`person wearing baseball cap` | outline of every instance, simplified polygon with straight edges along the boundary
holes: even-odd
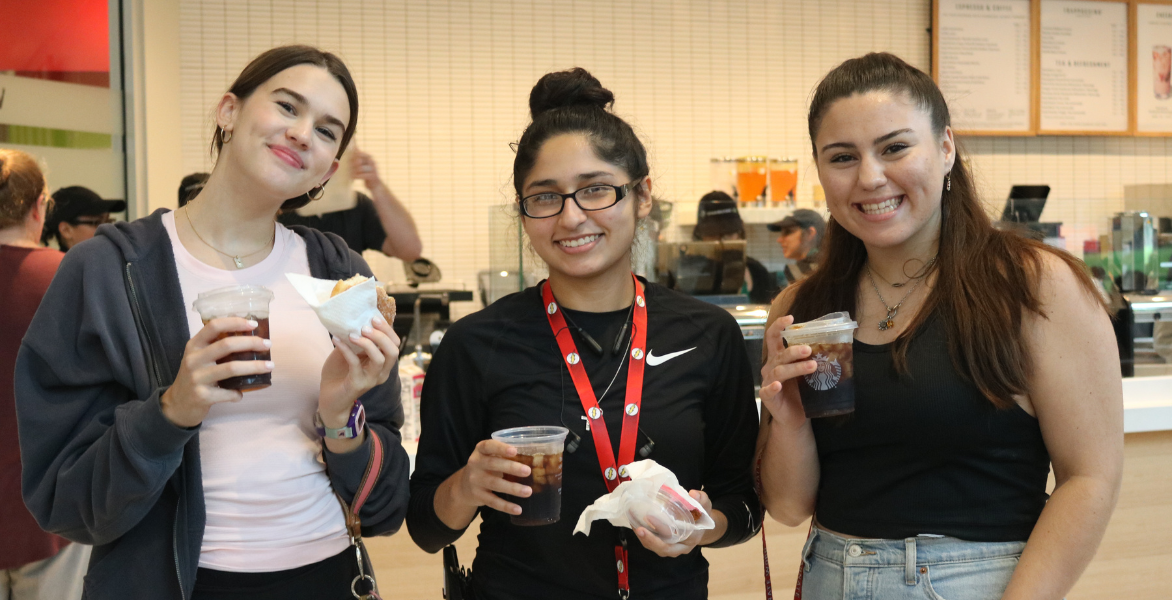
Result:
[[[796,262],[787,265],[783,272],[787,285],[800,281],[813,272],[817,262],[817,253],[820,246],[826,225],[825,221],[818,212],[808,209],[795,209],[792,214],[777,222],[767,225],[768,230],[781,233],[777,240],[786,258]]]
[[[693,231],[693,240],[701,241],[746,240],[746,233],[744,224],[737,207],[737,203],[728,193],[721,191],[712,191],[702,197],[698,206],[697,221]],[[749,296],[751,302],[755,304],[768,304],[779,291],[777,279],[764,265],[754,258],[745,256],[746,269],[745,282],[741,292]]]
[[[70,186],[58,190],[52,195],[53,207],[48,215],[41,238],[43,243],[48,243],[49,239],[55,237],[61,250],[66,251],[73,246],[94,236],[99,225],[111,222],[110,213],[117,213],[126,210],[126,202],[122,200],[106,200],[90,189],[80,186]]]

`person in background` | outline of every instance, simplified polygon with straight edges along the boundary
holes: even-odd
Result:
[[[178,191],[178,204],[179,208],[183,208],[186,204],[197,196],[203,188],[211,174],[204,172],[196,172],[184,177],[181,181]]]
[[[127,208],[124,200],[106,200],[90,189],[80,186],[71,186],[57,190],[52,196],[52,206],[41,236],[41,241],[46,244],[54,237],[61,251],[67,251],[74,246],[94,236],[98,226],[111,222],[110,214],[122,212]]]
[[[767,228],[771,231],[780,233],[777,241],[783,251],[784,257],[794,262],[787,265],[781,274],[787,286],[802,280],[811,274],[817,266],[817,254],[822,241],[826,226],[825,221],[818,212],[808,209],[795,209],[792,214],[777,222],[769,224]]]
[[[831,216],[817,271],[779,295],[768,316],[762,386],[761,479],[763,500],[772,518],[794,527],[814,516],[802,557],[803,593],[821,600],[953,598],[957,599],[1059,600],[1070,591],[1098,549],[1119,494],[1123,467],[1123,399],[1119,356],[1109,314],[1083,263],[1066,252],[992,225],[954,138],[948,106],[933,78],[892,54],[874,53],[843,62],[818,83],[809,108],[808,127],[819,177]],[[799,377],[823,391],[846,375],[831,356],[852,352],[854,411],[841,417],[807,419],[799,391]],[[783,329],[840,311],[848,312],[858,324],[850,349],[782,343]],[[1046,493],[1051,466],[1056,480],[1052,494]]]
[[[459,538],[479,513],[483,520],[470,582],[478,600],[510,599],[613,600],[629,574],[630,597],[694,600],[708,597],[708,566],[701,549],[726,547],[746,541],[757,532],[761,515],[750,472],[757,418],[752,376],[742,335],[733,317],[721,308],[632,276],[632,248],[640,222],[651,213],[652,193],[645,148],[628,124],[609,110],[615,96],[581,68],[546,74],[535,85],[528,100],[533,119],[518,142],[513,175],[518,219],[532,247],[549,268],[549,279],[453,323],[433,359],[421,393],[422,429],[407,521],[410,536],[427,552],[436,552]],[[716,527],[670,544],[644,528],[633,530],[595,521],[590,536],[572,533],[582,511],[619,482],[630,459],[648,458],[667,468],[714,519]],[[491,432],[515,426],[560,424],[581,444],[563,454],[560,521],[539,527],[517,526],[509,520],[523,509],[497,493],[528,497],[535,491],[515,479],[540,474],[513,460],[517,449],[490,438]]]
[[[706,241],[746,240],[746,231],[735,200],[724,191],[712,191],[701,197],[697,212],[697,222],[693,231],[693,241]],[[749,296],[751,304],[769,304],[779,290],[776,278],[760,261],[745,255],[745,281],[741,292]]]
[[[342,340],[332,336],[286,277],[289,272],[333,281],[372,273],[366,263],[336,235],[276,223],[277,211],[305,205],[335,171],[358,122],[358,92],[348,69],[336,55],[298,44],[270,49],[250,61],[216,105],[212,146],[215,168],[198,196],[176,212],[163,208],[144,218],[104,227],[77,252],[67,252],[18,353],[15,385],[26,504],[45,530],[95,545],[86,585],[87,600],[317,600],[348,598],[360,568],[343,504],[369,492],[359,515],[364,535],[390,534],[399,528],[407,508],[409,460],[398,433],[403,421],[397,366],[399,338],[380,316]],[[192,306],[201,293],[242,285],[263,286],[273,293],[268,314],[202,319]],[[271,373],[271,386],[244,392],[220,384],[228,378]],[[270,360],[252,360],[256,352],[271,352]]]
[[[422,243],[411,214],[378,175],[377,166],[370,154],[355,148],[352,163],[352,178],[363,181],[372,196],[358,194],[357,205],[351,209],[312,216],[304,216],[292,211],[283,211],[277,220],[286,225],[301,225],[340,235],[354,251],[361,253],[366,250],[375,250],[408,263],[420,257],[422,253]]]
[[[82,594],[82,581],[89,559],[90,547],[44,532],[26,508],[21,495],[21,464],[14,393],[14,370],[21,341],[64,255],[61,251],[40,246],[39,241],[49,206],[44,177],[34,158],[18,150],[0,149],[0,286],[4,309],[0,311],[0,541],[0,600],[78,600]]]

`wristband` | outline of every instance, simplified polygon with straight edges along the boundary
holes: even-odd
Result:
[[[319,412],[315,412],[314,417],[314,422],[317,433],[323,437],[333,439],[353,439],[358,437],[365,427],[366,419],[365,411],[364,407],[360,401],[356,401],[351,410],[346,425],[340,428],[329,428],[324,425]]]

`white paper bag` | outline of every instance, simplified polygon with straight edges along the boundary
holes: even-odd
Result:
[[[317,314],[321,322],[331,334],[348,343],[351,332],[361,335],[361,329],[371,324],[374,317],[381,315],[377,307],[377,298],[376,287],[380,285],[373,277],[331,298],[330,295],[338,281],[324,280],[293,273],[285,273],[293,286]],[[358,346],[349,346],[358,350]]]
[[[634,529],[629,518],[629,507],[637,502],[654,499],[662,486],[670,488],[680,500],[699,512],[701,516],[695,521],[694,530],[707,530],[715,528],[715,523],[705,509],[678,484],[678,479],[671,471],[652,460],[644,460],[628,464],[630,480],[622,483],[612,492],[601,497],[583,511],[574,530],[574,534],[581,533],[590,534],[591,525],[594,520],[606,519],[614,526]]]

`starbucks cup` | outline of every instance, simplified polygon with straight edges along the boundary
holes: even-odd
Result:
[[[254,320],[259,324],[254,330],[245,332],[226,332],[219,335],[216,341],[231,336],[257,336],[269,340],[269,305],[274,295],[270,290],[262,286],[248,285],[237,285],[200,293],[194,303],[194,308],[200,315],[205,327],[212,319],[226,317],[239,317]],[[266,388],[271,385],[271,373],[256,374],[233,377],[218,382],[218,387],[245,392]],[[271,354],[268,350],[262,352],[250,351],[233,353],[217,361],[217,365],[233,361],[243,361],[270,360]]]
[[[808,345],[811,349],[810,359],[816,361],[818,366],[815,372],[801,376],[797,382],[805,414],[809,418],[826,417],[854,412],[855,406],[855,388],[853,380],[853,336],[858,324],[845,312],[838,312],[804,323],[790,325],[781,333],[788,345]]]
[[[552,524],[560,519],[562,487],[562,462],[564,442],[569,430],[558,426],[528,426],[502,430],[492,433],[492,439],[503,442],[517,448],[518,452],[511,460],[527,465],[532,469],[528,477],[504,476],[507,480],[531,487],[532,493],[527,499],[501,493],[501,497],[521,507],[521,514],[511,516],[511,524],[527,526]]]

